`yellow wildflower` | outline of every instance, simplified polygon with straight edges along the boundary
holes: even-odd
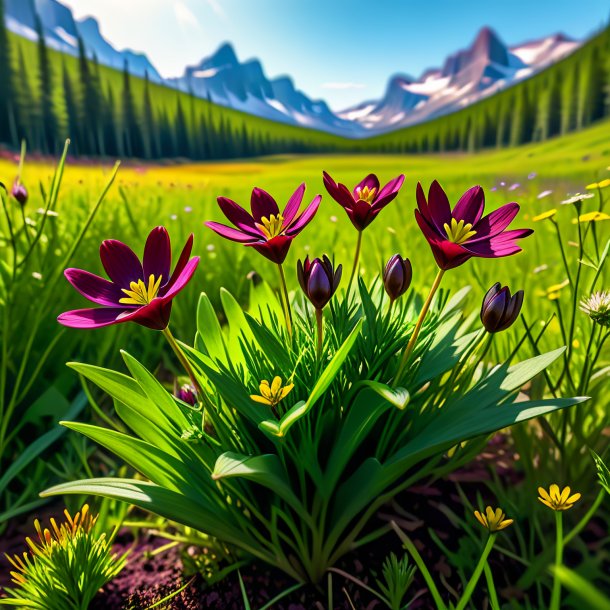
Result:
[[[569,486],[564,487],[561,491],[557,484],[552,484],[550,487],[548,492],[542,487],[538,487],[539,501],[550,508],[555,511],[562,511],[570,509],[581,497],[580,493],[571,494],[571,490]]]
[[[281,377],[275,376],[270,385],[268,380],[262,380],[259,387],[260,395],[251,395],[250,398],[259,403],[267,405],[273,408],[291,392],[295,385],[291,383],[283,387]]]
[[[511,525],[514,521],[513,519],[506,519],[505,513],[500,508],[494,509],[490,506],[488,506],[483,514],[476,510],[474,512],[476,519],[480,522],[482,526],[488,529],[492,533],[497,532],[506,528]]]
[[[557,209],[553,208],[553,209],[547,211],[536,216],[535,216],[531,219],[533,222],[537,222],[554,217],[557,212]]]

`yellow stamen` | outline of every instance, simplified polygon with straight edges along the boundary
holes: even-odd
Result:
[[[376,187],[369,188],[368,185],[364,187],[358,187],[356,190],[359,199],[368,203],[369,205],[372,204],[377,191]]]
[[[262,380],[259,387],[260,395],[250,395],[251,399],[259,403],[267,405],[273,408],[290,393],[294,387],[294,384],[287,384],[286,386],[282,386],[282,381],[279,376],[275,376],[270,385],[268,380]]]
[[[472,231],[472,223],[465,223],[464,220],[456,221],[456,218],[451,218],[451,226],[444,222],[444,228],[446,232],[448,240],[457,244],[461,244],[465,242],[475,235],[476,235],[476,231]]]
[[[283,229],[284,222],[284,218],[282,214],[275,215],[271,214],[268,218],[262,217],[260,223],[256,223],[256,225],[263,233],[268,240],[281,234]]]
[[[143,280],[138,280],[138,283],[132,281],[130,284],[130,289],[123,288],[122,290],[127,296],[119,300],[120,304],[146,305],[150,303],[157,295],[161,283],[162,275],[155,279],[155,275],[151,274],[148,281],[148,287]]]

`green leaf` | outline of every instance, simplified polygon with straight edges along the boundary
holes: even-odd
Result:
[[[247,456],[232,452],[226,452],[217,459],[211,479],[218,480],[234,477],[244,478],[255,482],[269,489],[287,502],[297,510],[303,513],[303,507],[293,492],[285,470],[276,454],[269,454],[254,456]]]
[[[605,489],[608,494],[610,494],[610,471],[599,455],[593,451],[591,451],[595,462],[598,474],[599,481],[601,486]]]
[[[608,597],[593,585],[590,581],[564,566],[552,566],[551,569],[558,578],[563,586],[582,602],[580,607],[589,610],[610,610],[610,598]]]
[[[197,313],[197,327],[198,333],[205,347],[208,356],[213,360],[218,360],[227,365],[228,361],[222,329],[215,311],[206,293],[201,293],[198,304]]]
[[[338,373],[350,352],[362,328],[363,320],[361,318],[342,345],[333,357],[323,372],[313,388],[307,402],[299,402],[287,412],[283,416],[278,425],[270,421],[262,422],[258,427],[276,436],[281,437],[285,436],[289,429],[312,408],[328,388]]]

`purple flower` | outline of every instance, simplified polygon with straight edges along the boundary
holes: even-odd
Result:
[[[473,187],[464,193],[452,210],[445,192],[436,180],[430,187],[427,202],[422,186],[418,183],[416,193],[418,208],[415,212],[416,219],[421,230],[428,241],[438,266],[445,271],[459,266],[473,257],[496,258],[512,255],[522,250],[515,241],[533,234],[532,229],[506,230],[521,208],[517,203],[508,203],[483,218],[484,204],[484,192],[480,186]]]
[[[151,230],[146,242],[142,263],[128,246],[117,240],[105,240],[100,247],[100,258],[110,281],[81,269],[68,269],[63,273],[75,289],[88,299],[103,307],[69,311],[60,315],[57,320],[65,326],[76,328],[96,328],[131,321],[156,330],[166,329],[169,320],[173,298],[186,286],[197,268],[199,257],[190,258],[194,235],[189,236],[171,276],[171,250],[169,234],[163,226]]]
[[[195,406],[197,403],[197,394],[195,388],[190,384],[184,384],[175,390],[175,396],[184,402],[190,405]]]
[[[17,180],[14,181],[11,191],[11,195],[16,199],[21,206],[24,206],[27,202],[28,198],[28,194],[27,190],[24,185]]]
[[[381,190],[379,180],[375,174],[369,174],[350,191],[344,184],[336,183],[327,172],[323,172],[323,179],[325,186],[331,197],[343,207],[355,228],[359,231],[363,231],[375,218],[385,206],[395,199],[404,181],[404,175],[400,175],[389,182]]]
[[[317,211],[322,197],[318,194],[302,213],[297,216],[305,190],[305,184],[301,184],[289,199],[282,213],[280,213],[277,203],[270,194],[259,188],[253,189],[251,197],[251,214],[229,198],[218,197],[217,201],[224,214],[237,228],[232,228],[216,222],[206,222],[205,225],[223,237],[252,247],[268,259],[277,264],[283,263],[293,240],[313,218]]]
[[[335,271],[333,265],[325,254],[322,259],[316,258],[310,262],[308,255],[302,263],[299,259],[297,266],[297,273],[299,282],[304,293],[317,310],[322,310],[332,297],[337,289],[341,278],[342,270],[342,265],[339,265]]]
[[[499,282],[492,286],[486,294],[483,301],[480,315],[481,321],[486,330],[491,333],[499,332],[507,329],[515,322],[521,310],[523,302],[524,294],[523,290],[520,290],[511,296],[508,286],[502,287]]]
[[[393,302],[405,293],[408,289],[411,283],[412,277],[412,265],[408,258],[403,259],[399,254],[396,254],[388,260],[383,273],[383,280],[385,291]]]

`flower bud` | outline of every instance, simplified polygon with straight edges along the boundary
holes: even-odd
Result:
[[[175,391],[176,397],[188,404],[194,406],[197,404],[197,398],[195,388],[190,384],[184,384]]]
[[[321,310],[329,301],[336,291],[340,281],[342,272],[342,267],[340,264],[335,271],[333,265],[325,254],[322,259],[316,258],[310,262],[308,255],[303,262],[298,261],[297,266],[297,273],[299,282],[304,293],[316,309]]]
[[[412,280],[412,267],[409,258],[402,259],[399,254],[396,254],[388,260],[383,273],[383,280],[385,291],[393,302],[408,290]]]
[[[508,286],[502,287],[500,283],[495,283],[486,294],[483,301],[480,315],[481,321],[486,330],[491,333],[499,332],[507,329],[515,322],[521,310],[524,294],[523,290],[520,290],[511,296]]]
[[[28,194],[27,190],[23,184],[16,180],[13,184],[11,191],[11,195],[17,200],[20,205],[24,206],[26,203],[28,198]]]

